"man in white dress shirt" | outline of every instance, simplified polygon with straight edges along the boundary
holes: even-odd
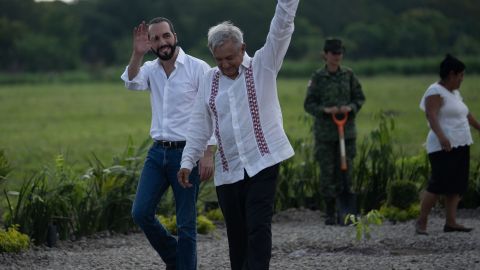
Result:
[[[196,203],[199,185],[199,180],[205,180],[211,177],[213,173],[213,148],[214,140],[209,142],[209,147],[202,152],[197,172],[197,163],[193,164],[194,170],[190,177],[191,188],[182,188],[177,181],[176,175],[180,167],[181,155],[186,142],[185,133],[188,129],[188,120],[194,104],[201,78],[209,68],[208,64],[203,61],[186,54],[177,44],[177,36],[171,22],[165,18],[155,18],[147,25],[143,22],[133,30],[133,52],[128,66],[121,77],[124,81],[127,88],[131,90],[146,90],[150,91],[152,113],[152,120],[150,134],[154,141],[152,146],[149,150],[139,182],[135,199],[132,208],[132,215],[135,222],[144,232],[150,243],[166,264],[166,269],[196,269]],[[178,240],[174,237],[160,224],[155,216],[158,203],[170,185],[175,198]],[[146,62],[142,65],[144,55],[150,50],[159,57],[155,60]]]
[[[232,269],[268,269],[271,256],[271,223],[274,207],[274,198],[280,162],[293,156],[294,152],[283,129],[282,116],[277,94],[276,79],[291,39],[294,28],[294,19],[299,0],[279,0],[264,46],[251,57],[245,53],[246,46],[243,41],[243,32],[228,21],[210,28],[208,35],[208,45],[217,64],[216,68],[210,69],[202,80],[189,125],[190,129],[187,135],[187,145],[184,150],[178,179],[182,186],[188,187],[190,183],[188,177],[195,163],[201,156],[205,148],[205,144],[213,131],[217,141],[217,148],[214,180],[219,203],[225,219],[229,244],[229,254]]]

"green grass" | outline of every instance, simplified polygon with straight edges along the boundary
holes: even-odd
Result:
[[[63,153],[66,157],[67,161],[76,164],[76,168],[86,168],[86,160],[93,152],[103,160],[110,160],[114,154],[121,153],[127,144],[128,136],[132,136],[135,143],[139,144],[148,137],[150,122],[149,92],[135,92],[124,90],[123,83],[71,84],[0,86],[0,120],[2,132],[0,134],[0,148],[5,148],[7,156],[10,160],[16,172],[33,170],[53,161],[54,156],[59,153]]]
[[[126,91],[122,83],[119,79],[118,83],[66,84],[14,85],[0,85],[0,148],[4,149],[15,170],[11,178],[22,179],[26,172],[32,172],[47,164],[52,163],[55,156],[61,152],[65,155],[67,162],[74,163],[77,168],[85,169],[87,165],[86,160],[93,152],[103,160],[108,161],[116,154],[123,151],[129,135],[137,145],[148,138],[151,118],[149,92]],[[419,101],[425,90],[437,77],[433,76],[396,76],[360,77],[367,100],[358,117],[359,139],[369,133],[377,124],[371,117],[380,110],[388,111],[395,115],[396,133],[399,143],[407,153],[416,154],[421,148],[428,130],[425,117],[418,107]],[[297,138],[310,136],[310,131],[303,120],[304,116],[303,103],[308,79],[280,80],[278,82],[285,129],[290,136]],[[471,111],[480,119],[480,94],[477,89],[480,82],[480,75],[467,75],[460,91]],[[480,148],[478,142],[472,149],[472,156],[478,156]],[[472,131],[475,140],[479,139],[478,132]]]

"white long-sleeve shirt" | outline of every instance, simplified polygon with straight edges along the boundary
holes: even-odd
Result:
[[[202,77],[210,67],[207,63],[201,60],[187,54],[180,48],[179,53],[175,62],[175,68],[168,78],[158,59],[145,62],[141,67],[139,72],[136,77],[131,80],[128,77],[128,65],[121,77],[125,83],[125,87],[131,90],[149,90],[152,112],[152,116],[150,134],[154,140],[177,141],[186,141],[185,131],[188,130],[188,123],[193,107],[200,83]],[[214,140],[208,144],[216,144]]]
[[[202,81],[190,122],[190,130],[187,134],[187,144],[184,150],[181,164],[182,168],[192,169],[195,163],[202,155],[205,143],[213,132],[217,140],[217,151],[215,161],[215,172],[214,181],[216,186],[234,183],[244,179],[244,169],[249,176],[253,176],[262,170],[278,163],[293,156],[294,152],[283,129],[283,120],[277,93],[276,79],[291,39],[294,28],[294,19],[299,0],[279,0],[276,9],[265,44],[262,48],[257,51],[252,58],[245,54],[237,78],[233,80],[222,74],[217,67],[210,69],[205,75]]]

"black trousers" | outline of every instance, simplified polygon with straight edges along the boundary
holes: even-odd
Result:
[[[229,246],[229,253],[232,270],[262,270],[269,269],[269,264],[271,257],[272,241],[271,224],[274,208],[274,204],[276,185],[279,172],[279,163],[261,171],[253,177],[249,177],[245,171],[244,180],[231,184],[221,185],[216,188],[219,204],[223,213],[227,229],[227,233]]]

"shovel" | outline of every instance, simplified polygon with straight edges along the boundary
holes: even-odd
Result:
[[[343,117],[339,119],[336,114],[332,114],[332,118],[334,122],[337,126],[339,136],[340,158],[340,164],[342,184],[342,192],[338,195],[337,200],[337,223],[345,226],[345,217],[349,214],[357,215],[356,206],[356,195],[350,192],[347,179],[347,166],[346,151],[344,133],[344,126],[348,118],[348,113],[340,113],[339,115],[343,115]]]

